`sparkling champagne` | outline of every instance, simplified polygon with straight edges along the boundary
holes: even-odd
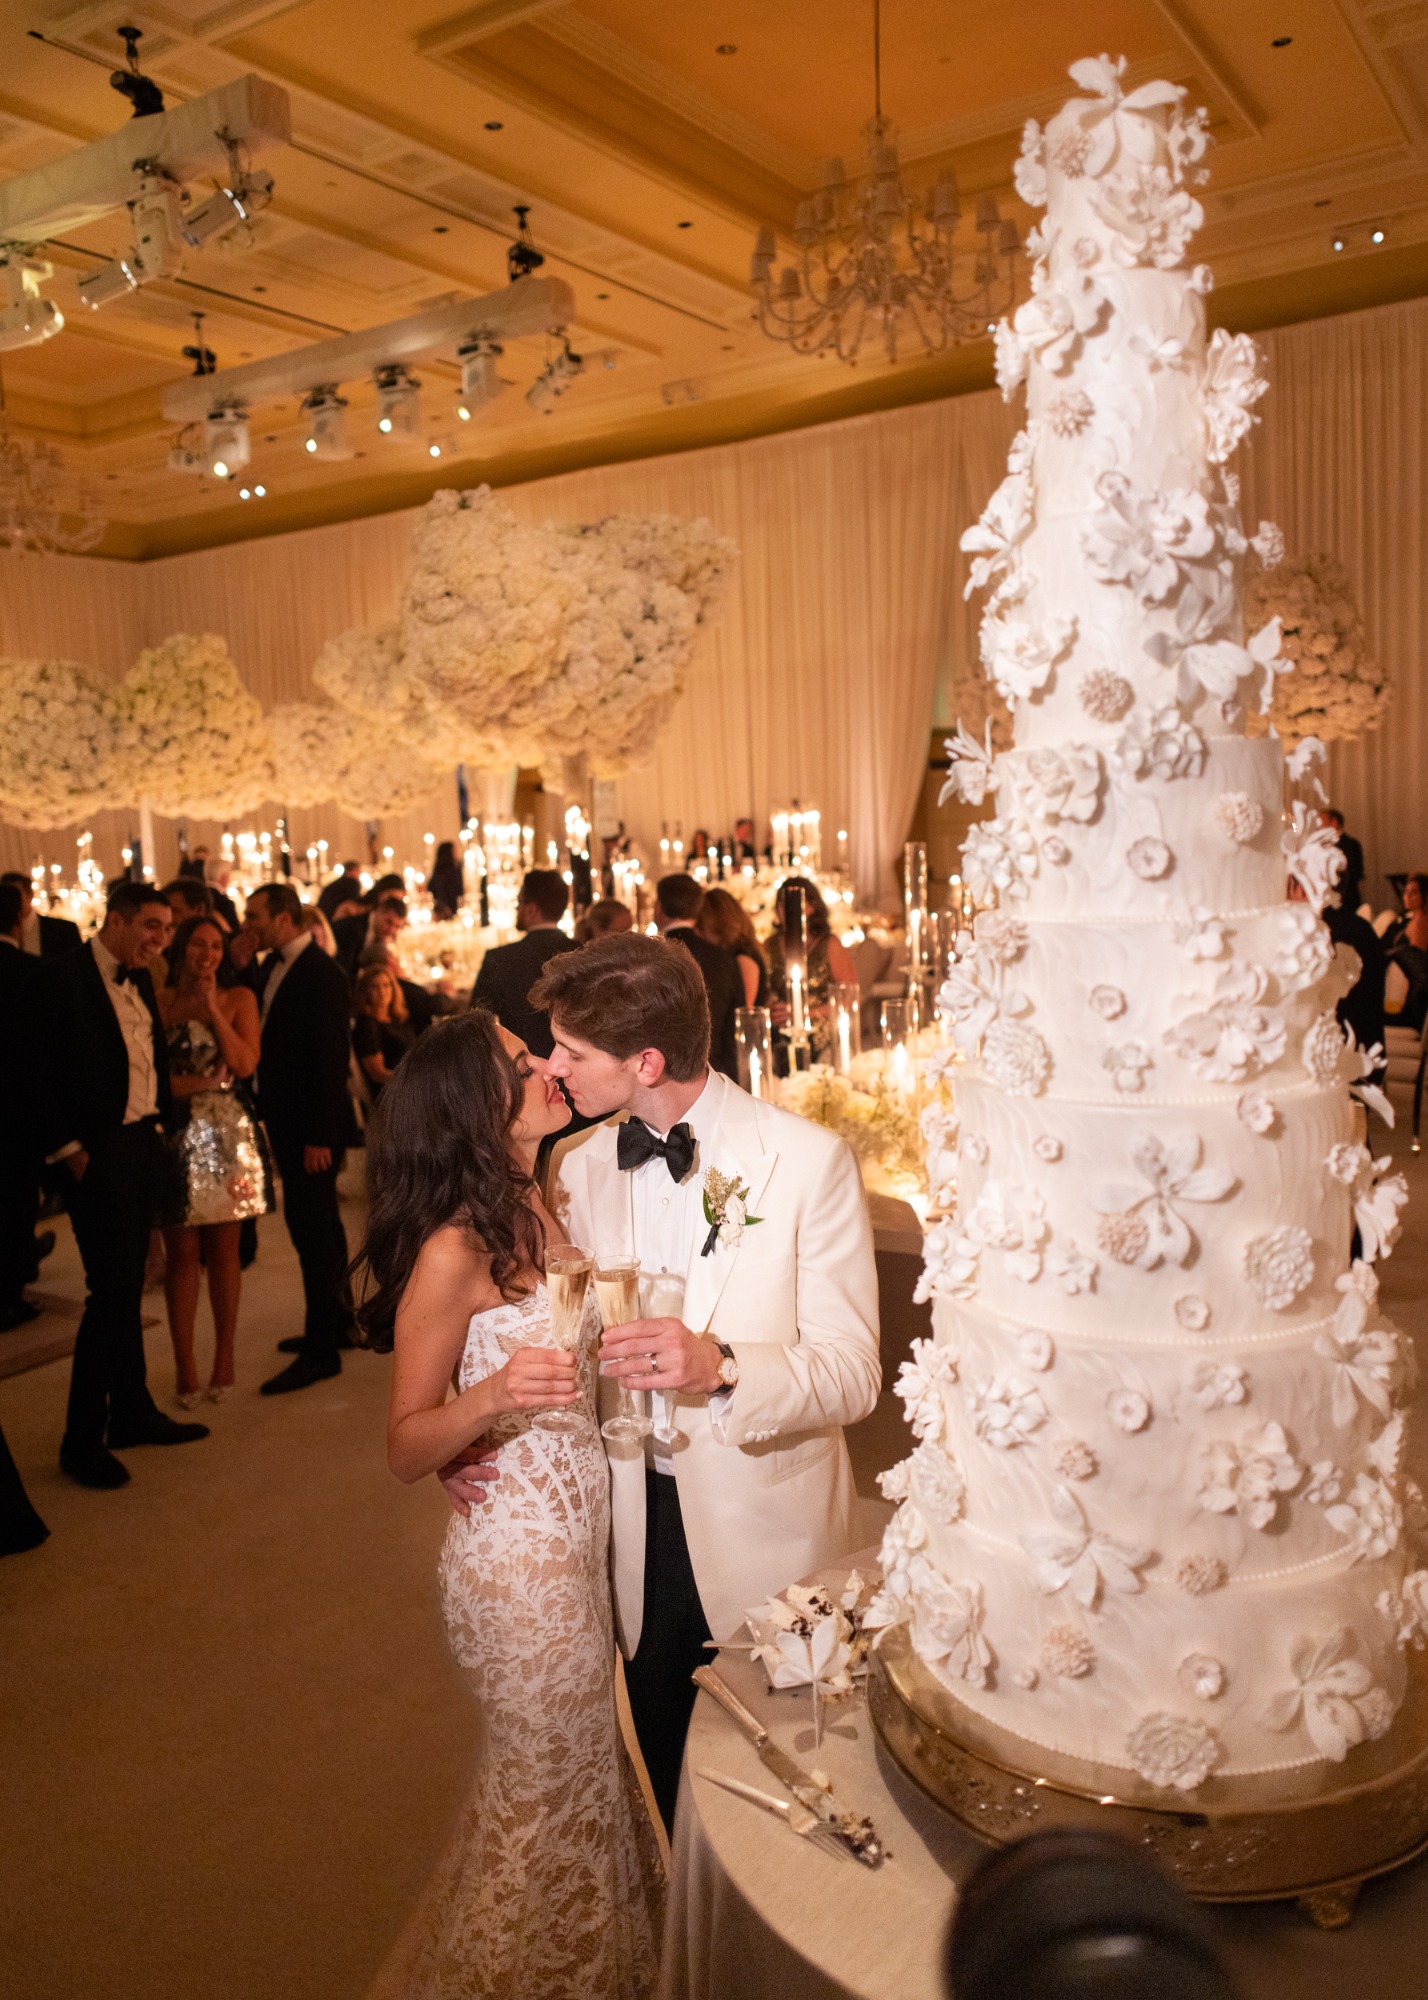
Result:
[[[609,1330],[639,1318],[639,1266],[634,1261],[595,1268],[594,1279],[602,1325]]]
[[[594,1261],[584,1253],[555,1253],[547,1257],[546,1278],[549,1297],[552,1334],[556,1345],[568,1351],[579,1348],[582,1341],[585,1305]]]

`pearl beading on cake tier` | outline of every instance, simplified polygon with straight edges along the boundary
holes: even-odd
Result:
[[[1303,803],[1285,815],[1282,746],[1243,733],[1276,668],[1277,630],[1245,635],[1239,602],[1246,558],[1276,559],[1277,531],[1242,532],[1229,458],[1263,389],[1252,342],[1204,333],[1205,271],[1184,269],[1206,132],[1168,83],[1124,93],[1120,67],[1101,57],[1071,71],[1087,93],[1026,139],[1017,177],[1024,198],[1048,203],[1032,297],[997,335],[998,373],[1008,394],[1026,381],[1029,416],[1002,484],[964,543],[985,602],[982,659],[1014,714],[1015,749],[998,756],[959,731],[952,784],[984,814],[964,846],[963,874],[985,909],[939,1003],[958,1045],[956,1210],[930,1229],[922,1284],[935,1324],[898,1379],[918,1448],[883,1480],[899,1507],[885,1539],[882,1617],[910,1620],[916,1650],[961,1700],[1036,1745],[1133,1770],[1178,1797],[1217,1772],[1297,1771],[1383,1733],[1403,1696],[1403,1646],[1428,1631],[1428,1571],[1406,1559],[1401,1409],[1411,1387],[1409,1354],[1379,1310],[1372,1260],[1392,1246],[1404,1189],[1369,1152],[1351,1086],[1366,1073],[1333,1014],[1354,970],[1316,915],[1330,880],[1329,838]],[[1365,1260],[1347,1267],[1355,1225]]]

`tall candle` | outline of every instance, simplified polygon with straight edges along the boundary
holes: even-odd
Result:
[[[838,1069],[846,1075],[851,1067],[851,1023],[847,1010],[840,1008],[837,1017]]]
[[[758,1100],[763,1098],[763,1079],[762,1064],[759,1052],[755,1047],[749,1050],[749,1087],[751,1095]]]

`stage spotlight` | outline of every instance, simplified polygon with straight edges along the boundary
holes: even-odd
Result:
[[[87,277],[78,280],[78,292],[81,303],[89,309],[96,311],[104,305],[136,289],[140,280],[126,260],[120,257],[102,266]]]
[[[183,214],[182,231],[185,241],[193,247],[201,247],[212,239],[222,244],[240,231],[250,231],[252,218],[271,201],[273,180],[266,172],[239,176],[232,186],[220,187],[205,202]]]
[[[218,405],[210,413],[204,425],[206,455],[212,475],[217,478],[226,479],[250,462],[251,450],[247,414],[240,405]]]
[[[304,451],[320,461],[328,462],[346,460],[354,455],[346,434],[345,413],[348,406],[335,384],[325,384],[312,388],[299,407],[306,420]]]
[[[457,349],[462,371],[462,390],[456,413],[462,421],[469,421],[474,409],[499,397],[505,386],[498,373],[498,363],[503,351],[502,347],[487,335],[478,334]]]
[[[22,245],[9,245],[0,250],[0,274],[3,278],[5,303],[0,308],[0,352],[40,343],[63,329],[64,319],[57,305],[40,295],[40,283],[54,275],[51,263],[30,254]]]
[[[377,394],[378,414],[377,429],[384,435],[410,437],[416,433],[420,412],[420,383],[402,363],[379,365],[374,372],[374,382]]]
[[[585,364],[583,357],[574,353],[567,339],[563,339],[561,350],[548,361],[526,394],[525,399],[530,407],[543,414],[550,414],[559,398],[576,378],[584,372]]]
[[[174,276],[181,270],[183,246],[183,218],[179,185],[164,175],[150,172],[141,176],[137,195],[131,205],[134,227],[134,243],[128,262],[138,284]]]

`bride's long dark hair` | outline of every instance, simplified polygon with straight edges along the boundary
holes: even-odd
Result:
[[[366,1293],[357,1312],[369,1346],[384,1353],[392,1348],[397,1310],[423,1244],[439,1228],[454,1221],[470,1229],[490,1255],[492,1279],[504,1299],[519,1297],[518,1274],[542,1266],[544,1234],[530,1201],[536,1185],[509,1151],[508,1135],[522,1108],[525,1081],[501,1042],[494,1017],[482,1008],[433,1024],[413,1045],[384,1087],[367,1132],[368,1223],[363,1247],[352,1268]]]

